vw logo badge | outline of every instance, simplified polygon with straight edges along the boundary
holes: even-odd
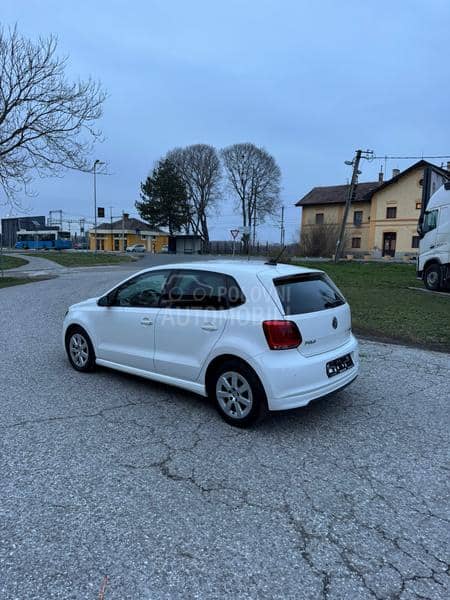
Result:
[[[332,325],[334,329],[337,329],[338,325],[338,321],[336,317],[334,317],[332,321]]]

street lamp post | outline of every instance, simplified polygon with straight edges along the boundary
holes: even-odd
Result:
[[[94,252],[97,252],[97,206],[96,185],[96,172],[97,166],[106,164],[98,159],[96,159],[93,165],[93,172],[94,194]]]

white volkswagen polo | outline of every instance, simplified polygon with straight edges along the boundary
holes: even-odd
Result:
[[[88,372],[100,365],[180,387],[212,398],[221,416],[232,425],[248,426],[267,412],[306,406],[310,401],[341,389],[357,377],[359,364],[357,342],[352,334],[350,309],[342,294],[323,271],[280,264],[240,261],[206,261],[151,268],[133,275],[103,295],[72,305],[64,318],[63,340],[71,364],[78,371]]]

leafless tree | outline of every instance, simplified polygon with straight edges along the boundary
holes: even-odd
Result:
[[[259,148],[250,143],[242,143],[229,146],[221,151],[222,158],[230,187],[235,194],[242,213],[242,225],[250,227],[258,222],[262,223],[268,215],[272,215],[276,213],[279,207],[279,202],[281,171],[274,158],[263,148]],[[248,245],[249,236],[244,236],[244,244]]]
[[[20,35],[16,27],[7,31],[0,28],[0,183],[6,195],[7,202],[14,204],[17,192],[27,190],[33,171],[39,176],[54,175],[66,168],[81,170],[90,170],[88,159],[93,143],[102,135],[94,127],[94,123],[101,115],[105,95],[99,83],[90,80],[71,83],[65,77],[67,59],[56,56],[57,40],[53,36],[32,41]]]
[[[314,224],[303,226],[301,234],[300,247],[300,252],[302,256],[311,257],[331,257],[335,254],[340,230],[340,224],[328,224]],[[347,236],[343,242],[347,244]]]
[[[168,153],[166,158],[173,163],[184,182],[188,192],[190,208],[190,217],[189,224],[194,234],[200,235],[204,243],[209,242],[208,219],[208,214],[217,202],[220,196],[222,171],[219,157],[215,148],[205,144],[196,144],[181,148],[176,148]]]

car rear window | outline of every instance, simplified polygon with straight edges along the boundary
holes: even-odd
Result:
[[[309,273],[275,279],[274,283],[286,315],[291,315],[315,312],[339,306],[345,303],[345,299],[337,288],[328,276],[322,273],[312,274]]]

